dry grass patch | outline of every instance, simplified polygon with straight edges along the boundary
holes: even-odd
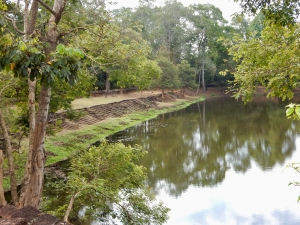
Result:
[[[105,95],[104,95],[97,97],[83,98],[75,99],[72,103],[72,105],[74,109],[78,109],[82,108],[89,107],[96,105],[106,104],[115,102],[119,102],[124,100],[142,98],[160,94],[162,92],[158,91],[139,91],[141,92],[136,92],[128,93],[123,95],[119,94],[115,95],[108,95],[106,98]]]

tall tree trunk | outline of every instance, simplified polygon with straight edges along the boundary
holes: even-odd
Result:
[[[51,87],[45,84],[41,88],[39,99],[38,110],[36,116],[34,129],[32,133],[32,147],[30,147],[26,164],[26,169],[24,177],[28,177],[28,181],[24,183],[20,197],[20,202],[19,207],[23,207],[27,205],[30,205],[37,208],[39,207],[40,201],[42,194],[44,179],[45,155],[45,136],[49,107],[51,92]],[[51,53],[56,49],[58,38],[57,26],[62,16],[67,0],[55,0],[54,3],[50,18],[48,23],[48,27],[46,36],[42,37],[43,41],[48,43],[48,45],[45,49],[46,61],[49,61],[51,58]],[[31,30],[32,21],[36,20],[31,20],[27,29]],[[38,0],[33,0],[34,3]]]
[[[0,206],[2,206],[6,205],[6,202],[4,194],[3,183],[3,167],[4,155],[2,150],[0,150]]]
[[[28,78],[28,90],[29,92],[28,97],[28,101],[29,121],[29,143],[27,161],[25,168],[25,171],[24,176],[22,182],[22,186],[21,190],[20,197],[19,207],[23,207],[25,203],[25,198],[27,190],[29,186],[29,180],[32,168],[32,157],[34,136],[35,122],[36,118],[35,117],[35,96],[36,80],[32,81]]]
[[[197,95],[199,92],[201,81],[201,76],[200,67],[199,70],[199,74],[198,81],[198,85],[196,93]]]
[[[23,206],[30,205],[38,208],[39,206],[43,188],[44,178],[45,154],[44,141],[45,143],[45,133],[50,100],[51,90],[50,86],[42,86],[39,101],[39,106],[38,111],[36,117],[36,124],[32,135],[33,139],[32,146],[29,150],[26,166],[26,170],[25,172],[28,177],[28,182],[24,184],[24,188],[23,186],[20,198],[20,207],[25,207]]]
[[[105,96],[106,98],[110,90],[110,85],[109,74],[110,73],[106,72],[106,91]]]
[[[203,114],[202,112],[203,118],[203,125],[205,131],[206,125],[206,106],[205,108],[206,104],[206,101],[203,101]]]
[[[18,201],[17,184],[17,179],[15,173],[15,167],[13,157],[13,152],[9,135],[5,120],[2,113],[0,109],[0,125],[3,132],[5,143],[6,149],[6,153],[8,160],[9,169],[10,179],[11,192],[12,200],[14,205],[18,205]],[[0,187],[3,189],[3,186]]]
[[[205,81],[204,68],[204,60],[202,63],[202,83],[203,93],[205,93],[206,92],[205,87]]]

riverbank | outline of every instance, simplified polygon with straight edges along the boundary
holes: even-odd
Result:
[[[194,91],[186,92],[184,97],[177,92],[166,95],[163,100],[159,91],[138,92],[131,93],[120,96],[118,95],[108,96],[93,97],[86,99],[78,99],[74,101],[74,108],[78,111],[86,114],[78,120],[69,120],[66,116],[66,112],[60,112],[52,118],[50,123],[47,129],[56,121],[61,128],[51,135],[47,135],[45,143],[47,159],[46,166],[54,165],[58,162],[68,159],[79,152],[87,148],[92,144],[109,136],[115,133],[145,121],[156,117],[160,114],[171,112],[187,107],[189,105],[207,98],[216,97],[224,95],[223,90],[211,89],[206,93],[197,95]],[[15,154],[17,165],[21,165],[25,164],[26,158],[26,151],[28,145],[28,141],[24,137],[21,144],[20,154]],[[17,172],[19,181],[21,181],[24,167],[18,167]],[[5,190],[9,190],[9,179],[4,179],[4,186]]]
[[[46,140],[47,158],[47,165],[50,165],[60,161],[65,160],[78,152],[87,148],[92,144],[107,137],[108,136],[140,123],[146,120],[154,118],[160,114],[166,113],[178,110],[198,101],[202,101],[208,97],[203,95],[195,96],[185,96],[184,98],[180,98],[168,95],[167,99],[163,103],[158,96],[151,96],[134,99],[121,100],[121,101],[86,107],[78,110],[85,113],[85,116],[76,121],[67,120],[62,112],[58,118],[61,118],[63,130],[54,135],[48,136]]]
[[[92,99],[80,99],[74,102],[74,107],[86,115],[76,121],[67,120],[64,112],[62,112],[56,117],[61,119],[61,125],[64,129],[54,135],[48,136],[46,140],[47,158],[47,166],[60,161],[65,160],[78,152],[87,148],[93,143],[115,133],[145,121],[156,117],[160,114],[171,112],[184,108],[198,101],[202,101],[207,98],[220,96],[224,94],[223,90],[217,89],[211,90],[206,93],[197,95],[195,92],[186,92],[183,97],[179,92],[169,92],[163,99],[159,91],[138,92],[130,93],[122,96],[96,97],[92,97]]]

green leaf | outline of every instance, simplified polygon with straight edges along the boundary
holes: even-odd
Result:
[[[27,48],[26,44],[24,42],[20,42],[19,47],[19,48],[21,51],[25,51]]]
[[[56,48],[56,51],[60,54],[64,54],[65,50],[65,49],[64,45],[60,44],[58,44]]]
[[[295,108],[295,112],[298,117],[300,117],[300,106],[298,106]]]
[[[294,111],[294,108],[288,108],[286,111],[286,116],[288,117],[292,115]]]

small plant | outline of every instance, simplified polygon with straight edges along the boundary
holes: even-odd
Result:
[[[81,118],[85,116],[87,113],[83,111],[73,109],[69,109],[66,111],[66,115],[68,119],[77,121]]]
[[[58,132],[62,130],[62,120],[56,120],[55,122],[47,125],[46,130],[47,135],[53,135]]]

